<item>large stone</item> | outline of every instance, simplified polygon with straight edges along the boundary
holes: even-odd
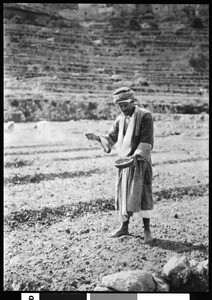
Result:
[[[7,122],[11,121],[18,122],[24,122],[26,119],[22,111],[4,111],[4,121]]]
[[[196,271],[201,275],[206,275],[207,277],[208,273],[208,259],[206,260],[201,262],[196,265]]]
[[[163,266],[162,276],[166,278],[170,284],[171,285],[174,287],[178,287],[187,282],[191,273],[190,266],[190,264],[188,260],[185,256],[178,258],[174,256]]]
[[[144,29],[150,29],[152,26],[150,24],[146,23],[144,23],[140,24],[141,28]]]
[[[130,291],[141,292],[139,291],[147,292],[151,292],[155,291],[156,287],[156,285],[152,276],[151,273],[139,270],[134,270],[136,271],[124,271],[117,273],[105,276],[102,279],[102,284],[107,287],[110,288],[114,289],[118,291]]]
[[[95,287],[93,291],[101,291],[106,292],[110,292],[112,291],[108,288],[107,287],[98,285],[98,286]]]
[[[155,273],[153,273],[152,276],[156,284],[156,291],[159,292],[168,292],[170,288],[169,289],[169,284],[161,277],[159,276]]]
[[[102,40],[100,39],[93,41],[93,43],[97,45],[98,45],[102,44]]]
[[[114,74],[112,76],[111,74],[111,79],[115,81],[120,81],[124,78],[120,75]]]
[[[24,260],[23,259],[23,258],[20,257],[20,255],[17,255],[13,257],[10,259],[10,265],[17,265]]]
[[[191,268],[196,267],[198,263],[195,259],[193,259],[189,261],[190,267]]]

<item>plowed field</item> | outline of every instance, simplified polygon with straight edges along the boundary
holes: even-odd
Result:
[[[111,154],[104,154],[98,144],[87,140],[82,134],[86,131],[106,133],[113,121],[91,121],[49,122],[42,130],[35,128],[35,123],[16,123],[14,133],[5,133],[4,140],[4,290],[91,291],[101,281],[102,276],[124,270],[143,269],[160,273],[164,265],[172,255],[180,256],[185,255],[200,262],[208,257],[208,114],[192,115],[166,115],[156,114],[155,119],[155,144],[152,155],[153,165],[153,186],[155,207],[154,216],[151,221],[151,228],[154,239],[152,243],[147,245],[143,244],[143,229],[142,220],[135,219],[130,222],[130,235],[114,239],[108,238],[108,234],[119,226],[118,215],[114,208],[114,190],[116,169],[113,164],[117,156],[114,148]],[[187,291],[200,290],[204,288],[195,283],[187,286]]]

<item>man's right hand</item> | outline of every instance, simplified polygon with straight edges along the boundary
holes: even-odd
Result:
[[[100,140],[99,136],[91,132],[85,132],[86,137],[90,140],[95,140],[100,141]]]

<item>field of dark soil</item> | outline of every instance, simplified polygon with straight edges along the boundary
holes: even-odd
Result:
[[[15,123],[15,131],[4,135],[4,290],[33,291],[92,291],[99,283],[102,276],[124,270],[133,270],[138,269],[154,271],[160,273],[164,264],[174,255],[179,256],[184,255],[199,262],[208,258],[208,125],[208,115],[155,114],[155,146],[152,153],[153,167],[153,189],[155,208],[151,224],[151,228],[154,239],[151,244],[144,244],[142,219],[132,219],[129,227],[130,235],[114,239],[108,238],[108,234],[119,226],[118,215],[114,207],[114,188],[116,169],[113,164],[117,157],[115,149],[109,154],[104,154],[97,144],[86,139],[83,133],[89,131],[106,132],[112,124],[111,120],[99,121],[86,120],[63,122],[49,122],[40,129],[35,127],[35,123]],[[207,286],[190,285],[184,290],[193,291],[207,290]]]

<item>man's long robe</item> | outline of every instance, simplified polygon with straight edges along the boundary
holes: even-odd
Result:
[[[105,144],[105,140],[110,153],[111,148],[117,143],[118,152],[119,156],[124,157],[130,156],[134,154],[138,154],[137,164],[127,168],[118,170],[116,181],[116,187],[115,200],[116,208],[120,213],[120,219],[124,221],[128,219],[132,215],[136,213],[143,218],[149,218],[152,216],[153,208],[152,185],[152,174],[151,151],[153,147],[154,141],[153,135],[154,131],[153,126],[153,119],[151,113],[147,110],[136,106],[133,114],[128,122],[126,116],[122,114],[118,116],[108,134],[104,136],[100,136],[101,141]],[[123,140],[126,135],[127,139]]]

